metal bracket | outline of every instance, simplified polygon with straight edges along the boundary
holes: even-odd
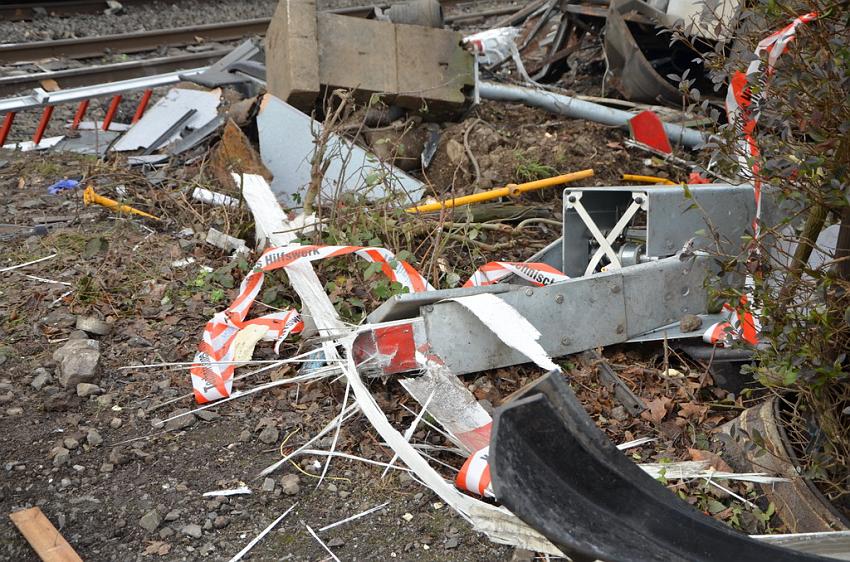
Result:
[[[611,230],[605,240],[607,247],[611,248],[613,243],[619,238],[638,210],[642,210],[646,211],[647,205],[647,197],[645,193],[632,193],[633,202],[632,203]],[[589,275],[594,272],[602,257],[606,253],[601,246],[594,254],[585,270],[585,275]],[[616,269],[622,266],[618,259],[613,261],[609,269]]]
[[[601,250],[609,259],[614,269],[619,269],[621,266],[617,255],[610,244],[613,240],[609,241],[603,234],[590,215],[581,203],[582,192],[570,192],[565,198],[564,207],[575,210],[584,223],[587,228],[599,244]],[[585,275],[589,274],[586,270]]]

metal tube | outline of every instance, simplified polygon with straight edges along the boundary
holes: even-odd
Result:
[[[71,130],[77,130],[81,121],[85,114],[88,108],[89,104],[89,100],[84,100],[80,102],[80,103],[76,112],[71,126]]]
[[[160,218],[148,213],[120,203],[110,198],[97,194],[91,185],[88,185],[83,192],[84,205],[96,204],[118,212],[134,214],[156,220],[161,220]]]
[[[444,208],[450,208],[477,203],[503,197],[516,196],[522,193],[571,182],[593,176],[595,171],[589,169],[522,184],[514,184],[474,194],[405,209],[405,212],[410,213],[438,211]]]
[[[485,99],[500,101],[521,103],[570,117],[585,119],[608,125],[626,128],[634,114],[629,112],[551,92],[532,88],[481,81],[478,85],[480,96]],[[671,141],[694,149],[702,146],[707,140],[703,132],[676,124],[663,123],[664,129]]]
[[[67,89],[49,92],[36,87],[31,94],[12,98],[0,99],[0,113],[12,111],[20,111],[42,106],[49,103],[54,104],[71,103],[91,98],[104,97],[120,93],[124,93],[140,89],[160,87],[178,83],[182,77],[203,73],[209,67],[200,67],[185,71],[178,71],[155,75],[139,77],[121,81]]]
[[[3,121],[2,127],[0,127],[0,148],[4,145],[12,126],[16,113],[14,112],[7,112]]]
[[[135,123],[140,120],[144,113],[151,97],[152,93],[152,89],[146,89],[140,101],[135,114],[131,122],[131,123]]]
[[[41,118],[36,131],[33,137],[33,143],[37,146],[41,142],[50,119],[54,108],[55,107],[51,105],[49,105],[44,108],[44,111]]]
[[[623,174],[622,177],[624,181],[631,181],[643,183],[656,184],[673,185],[677,185],[676,182],[669,179],[655,176],[642,175],[630,174]]]
[[[108,131],[117,111],[121,101],[122,95],[118,94],[113,97],[108,108],[102,124],[102,130]]]

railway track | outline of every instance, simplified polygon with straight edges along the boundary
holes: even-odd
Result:
[[[81,14],[96,14],[101,13],[109,7],[105,0],[68,0],[64,1],[55,1],[0,4],[0,19],[15,21],[26,21],[34,19],[41,14],[66,17]],[[122,5],[136,5],[150,2],[150,0],[121,0]]]
[[[124,54],[150,51],[165,47],[189,45],[201,42],[237,40],[244,37],[255,35],[264,35],[271,18],[256,19],[133,33],[59,40],[6,44],[0,44],[0,64],[30,62],[53,58],[91,58],[120,53]]]
[[[255,35],[264,35],[271,18],[259,18],[255,19],[133,33],[48,41],[0,44],[0,64],[6,64],[38,61],[50,58],[68,58],[79,59],[100,57],[109,54],[129,54],[156,50],[162,47],[173,47],[193,44],[198,42],[229,41]],[[481,17],[510,13],[515,11],[515,7],[500,7],[469,14],[462,13],[445,17],[447,23],[461,22]],[[332,12],[356,16],[366,16],[373,6],[358,6],[334,10]]]
[[[35,73],[17,76],[0,77],[0,96],[9,96],[21,91],[37,87],[47,80],[55,81],[64,89],[122,80],[206,66],[218,60],[230,52],[230,49],[219,50],[168,57],[162,57],[57,71]]]
[[[106,0],[62,0],[8,3],[4,3],[0,0],[0,20],[19,21],[27,21],[35,19],[41,15],[65,17],[84,14],[100,14],[109,7]],[[152,2],[154,0],[119,0],[122,5],[130,7],[134,5],[144,5]],[[470,0],[442,0],[441,3],[445,6],[464,3]]]
[[[199,42],[231,41],[250,36],[264,35],[271,18],[257,19],[135,33],[63,40],[8,44],[0,44],[0,64],[38,61],[53,58],[66,58],[79,59],[100,57],[110,53],[124,54],[154,51],[162,47],[175,47],[195,44]],[[15,76],[0,77],[0,96],[8,96],[24,90],[36,87],[49,80],[55,81],[63,88],[69,88],[206,66],[227,54],[230,49],[218,49],[167,57],[162,57]],[[504,6],[468,13],[459,12],[445,16],[446,23],[460,22],[516,12],[517,6]],[[366,16],[375,6],[357,6],[330,11],[355,16]],[[48,4],[97,4],[94,0],[73,0],[75,1]],[[456,0],[441,0],[447,6],[474,5],[467,2],[461,3]],[[137,3],[151,0],[130,0]]]

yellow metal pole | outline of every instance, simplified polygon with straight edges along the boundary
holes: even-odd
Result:
[[[83,192],[84,205],[95,204],[100,205],[115,211],[134,214],[156,220],[162,220],[157,217],[134,208],[120,203],[107,197],[97,194],[94,190],[92,186],[88,186]]]
[[[623,174],[622,178],[626,181],[630,181],[653,184],[678,185],[677,183],[670,180],[666,178],[651,176],[640,175],[630,174]]]
[[[517,196],[522,193],[580,180],[593,176],[595,172],[591,169],[579,171],[521,184],[511,184],[507,186],[471,195],[459,197],[448,200],[422,205],[405,209],[406,213],[420,213],[438,211],[444,208],[450,208],[477,203],[508,196]]]

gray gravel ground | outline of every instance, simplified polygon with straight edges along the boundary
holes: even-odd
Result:
[[[153,1],[145,5],[128,5],[120,15],[82,15],[64,18],[46,17],[26,22],[0,22],[0,43],[40,41],[136,32],[149,30],[216,23],[272,16],[277,0],[178,0],[169,2]]]

